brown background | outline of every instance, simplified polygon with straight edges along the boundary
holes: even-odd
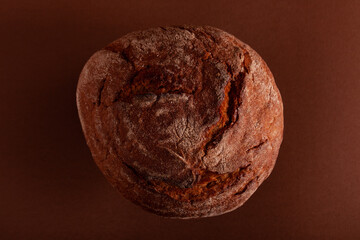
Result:
[[[0,239],[360,239],[360,99],[360,3],[356,1],[196,1],[106,1],[44,1],[2,1],[0,5],[0,131]],[[285,127],[284,140],[276,166],[272,174],[244,206],[233,212],[217,217],[193,220],[169,220],[148,213],[127,201],[108,184],[92,160],[81,131],[75,103],[75,92],[78,76],[87,59],[98,49],[128,32],[155,26],[184,23],[216,26],[233,34],[251,46],[265,59],[273,73],[284,100],[285,114]]]

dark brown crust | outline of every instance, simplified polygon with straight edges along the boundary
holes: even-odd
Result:
[[[283,114],[281,97],[270,71],[257,53],[248,46],[224,31],[211,27],[176,26],[157,28],[131,33],[117,40],[93,55],[84,67],[79,80],[77,92],[77,102],[81,121],[88,145],[97,164],[107,178],[124,196],[148,210],[164,216],[182,218],[188,218],[218,215],[232,210],[242,205],[268,176],[273,169],[282,139],[283,125]]]

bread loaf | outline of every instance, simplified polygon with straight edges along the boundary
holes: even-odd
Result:
[[[243,204],[269,175],[274,166],[282,140],[283,126],[283,107],[281,97],[270,70],[258,54],[247,45],[228,33],[213,27],[176,26],[155,28],[131,33],[124,36],[98,51],[88,60],[81,73],[77,90],[77,104],[82,127],[89,147],[96,163],[109,182],[126,198],[152,212],[163,216],[177,218],[191,218],[213,216],[225,213],[235,209]]]

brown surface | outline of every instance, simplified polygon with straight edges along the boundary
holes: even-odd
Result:
[[[79,115],[87,142],[96,163],[112,185],[120,191],[122,195],[146,209],[160,215],[175,218],[190,218],[214,216],[228,212],[242,205],[269,175],[273,168],[278,154],[283,134],[283,107],[280,95],[272,75],[265,63],[254,50],[230,34],[210,26],[199,27],[183,25],[174,27],[160,27],[129,33],[93,54],[84,67],[80,75],[77,90],[77,103]]]
[[[92,1],[7,1],[2,2],[0,10],[1,45],[0,72],[1,81],[0,96],[1,128],[0,145],[0,234],[2,239],[188,239],[305,239],[360,239],[360,150],[359,146],[360,132],[360,103],[358,95],[360,91],[360,31],[360,4],[356,1],[303,1],[299,4],[292,1],[197,1],[190,6],[190,1],[106,1],[99,3]],[[168,220],[146,212],[121,197],[106,181],[92,160],[82,134],[75,103],[75,89],[80,70],[93,52],[125,33],[154,26],[184,23],[212,25],[230,32],[254,48],[265,60],[273,73],[283,97],[286,123],[283,142],[277,164],[269,178],[243,207],[231,213],[217,217],[197,220]]]

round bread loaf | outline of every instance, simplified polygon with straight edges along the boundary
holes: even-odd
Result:
[[[77,89],[77,104],[82,127],[93,157],[98,166],[109,182],[123,194],[126,198],[150,211],[163,216],[178,218],[191,218],[213,216],[228,212],[242,205],[269,175],[274,166],[282,140],[283,126],[283,107],[281,97],[272,75],[266,64],[254,50],[233,36],[214,27],[176,26],[156,28],[130,33],[115,41],[96,53],[88,60],[81,73]]]

